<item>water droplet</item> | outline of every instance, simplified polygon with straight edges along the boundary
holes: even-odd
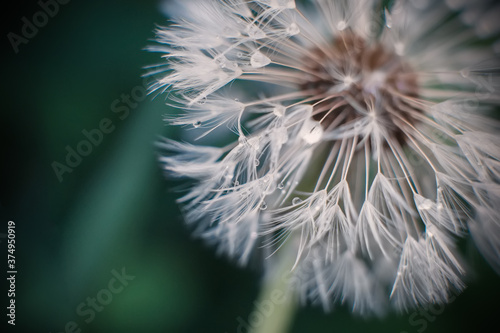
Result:
[[[286,8],[291,9],[295,9],[296,7],[295,0],[284,0],[285,2],[285,4]]]
[[[298,25],[296,23],[292,23],[286,30],[286,31],[289,36],[293,36],[298,34],[300,33],[300,29]]]
[[[237,57],[240,59],[244,58],[244,53],[242,52],[237,52]]]
[[[239,181],[235,180],[237,181],[233,181],[235,182],[233,183],[235,187],[240,185]]]
[[[260,165],[260,163],[259,159],[255,159],[254,162],[254,164],[256,167]]]
[[[278,117],[282,117],[284,114],[286,110],[286,107],[282,105],[276,105],[273,109],[273,113]]]
[[[266,210],[268,207],[266,202],[264,201],[263,201],[260,207],[260,210]]]
[[[337,23],[337,28],[340,32],[341,31],[345,30],[347,26],[347,22],[343,20],[342,20]]]
[[[386,25],[388,29],[392,28],[393,21],[392,16],[386,8],[385,10],[385,15]]]
[[[295,8],[295,0],[263,0],[260,2],[264,3],[270,7],[274,9],[291,9]]]
[[[206,104],[207,100],[207,97],[203,97],[197,102],[199,105],[203,105]]]
[[[197,122],[193,123],[193,127],[195,128],[199,128],[201,125],[202,124],[201,121],[195,121]]]
[[[271,59],[259,51],[257,51],[251,56],[250,63],[253,68],[260,68],[266,66],[271,63]]]
[[[296,0],[271,0],[270,3],[271,6],[277,8],[285,8],[292,9],[296,8],[295,1]]]
[[[281,190],[284,189],[285,185],[283,183],[279,183],[277,187],[279,187],[277,188]]]
[[[297,205],[301,203],[302,201],[299,197],[295,197],[294,199],[293,197],[292,204],[293,205]]]
[[[309,120],[304,123],[299,133],[300,137],[307,143],[310,144],[314,144],[320,141],[323,135],[323,129],[320,123],[315,121]]]
[[[431,209],[433,205],[433,201],[430,201],[432,200],[426,198],[418,205],[418,209],[421,210],[427,210]]]
[[[253,24],[249,24],[246,29],[246,32],[249,37],[253,39],[261,39],[266,37],[266,36],[265,32]]]
[[[277,144],[282,145],[284,145],[288,140],[288,133],[286,128],[285,127],[281,127],[276,129],[275,136]]]

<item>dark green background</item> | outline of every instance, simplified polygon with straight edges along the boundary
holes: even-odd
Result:
[[[67,322],[76,321],[83,332],[237,332],[238,317],[247,318],[259,290],[259,272],[257,268],[241,269],[216,256],[213,250],[190,237],[174,201],[178,195],[172,188],[178,184],[165,180],[156,162],[156,153],[153,143],[161,135],[175,137],[176,133],[162,122],[162,117],[170,111],[165,104],[165,96],[143,99],[123,120],[110,108],[113,102],[142,84],[143,67],[158,62],[158,55],[142,51],[152,37],[155,24],[165,24],[156,0],[139,1],[125,0],[88,1],[74,0],[61,7],[59,13],[15,54],[7,38],[9,32],[21,33],[23,15],[30,19],[40,8],[35,1],[17,1],[10,9],[2,8],[3,34],[2,38],[1,123],[2,148],[1,167],[1,233],[6,233],[8,220],[16,221],[17,301],[16,331],[9,327],[9,331],[62,332]],[[483,261],[472,246],[465,245],[465,255],[472,263],[469,288],[441,314],[427,318],[425,332],[480,332],[490,325],[495,328],[499,314],[500,280]],[[409,315],[392,315],[384,319],[364,319],[354,317],[342,306],[327,316],[319,308],[307,307],[298,312],[292,332],[416,332],[423,327],[422,315],[414,315],[413,320],[418,322],[412,327]],[[64,164],[67,146],[74,148],[84,138],[82,131],[96,129],[103,118],[110,119],[115,129],[70,173],[64,174],[61,183],[51,167],[54,160]],[[108,286],[113,268],[119,271],[123,268],[136,278],[87,324],[75,311],[78,305]],[[1,291],[2,324],[6,323],[7,285],[3,283]],[[5,283],[6,259],[6,240],[0,239],[0,260]]]

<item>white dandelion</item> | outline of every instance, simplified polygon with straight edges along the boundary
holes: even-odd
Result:
[[[457,238],[470,234],[487,260],[500,272],[500,123],[491,116],[500,102],[497,91],[500,87],[498,57],[500,24],[492,1],[396,1],[390,8],[375,0],[313,0],[300,3],[290,0],[195,0],[170,3],[167,9],[177,17],[170,26],[157,29],[157,44],[150,49],[164,54],[165,63],[154,67],[152,73],[159,76],[151,91],[166,91],[179,112],[166,120],[194,132],[206,145],[165,140],[160,144],[167,154],[161,160],[168,174],[192,179],[190,188],[180,200],[186,219],[198,235],[244,266],[259,248],[278,256],[281,251],[294,251],[296,259],[292,272],[298,276],[293,287],[305,301],[322,304],[328,311],[338,302],[348,304],[356,313],[379,314],[391,306],[404,310],[419,305],[447,302],[453,293],[463,290],[465,269],[456,246]]]

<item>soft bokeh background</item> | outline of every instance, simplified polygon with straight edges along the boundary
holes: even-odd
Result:
[[[158,55],[142,51],[152,37],[155,24],[166,24],[156,0],[116,0],[94,1],[73,0],[61,6],[58,13],[28,43],[19,45],[19,53],[15,54],[6,36],[8,32],[21,33],[23,15],[30,19],[40,8],[36,1],[16,1],[11,8],[2,7],[3,37],[2,41],[1,120],[2,151],[1,164],[1,233],[6,233],[8,220],[16,221],[16,252],[17,268],[16,301],[17,307],[16,330],[7,325],[8,331],[63,332],[67,323],[74,320],[83,332],[238,332],[238,318],[247,319],[259,290],[259,269],[239,269],[197,240],[193,240],[184,225],[174,200],[179,194],[172,190],[175,184],[165,180],[156,162],[156,151],[153,144],[159,135],[175,137],[176,133],[162,122],[163,115],[168,112],[164,95],[154,99],[142,97],[144,66],[158,62]],[[347,309],[341,307],[327,316],[318,308],[309,307],[301,310],[295,319],[292,332],[481,332],[489,325],[498,326],[500,290],[499,279],[471,246],[464,243],[465,254],[472,262],[476,275],[470,275],[469,288],[441,313],[393,315],[383,319],[353,318]],[[65,164],[67,145],[75,149],[85,137],[81,131],[95,129],[104,118],[109,118],[114,128],[71,173],[64,173],[60,182],[51,166],[54,161]],[[77,307],[89,297],[95,297],[111,281],[113,269],[120,271],[136,277],[88,324],[76,312]],[[7,289],[4,278],[1,292],[2,324],[6,323]],[[3,237],[0,245],[3,277],[6,270],[6,243]],[[131,112],[127,115],[113,112],[113,102]],[[134,93],[129,106],[120,99]]]

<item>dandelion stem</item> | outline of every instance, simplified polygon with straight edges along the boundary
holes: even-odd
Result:
[[[292,251],[282,251],[285,257],[280,262],[279,267],[268,274],[262,287],[258,300],[254,303],[255,307],[253,311],[256,315],[252,319],[256,322],[248,322],[251,326],[249,332],[252,333],[287,333],[293,321],[296,310],[298,306],[297,297],[291,288],[291,283],[294,278],[291,272],[291,267],[295,258]]]

